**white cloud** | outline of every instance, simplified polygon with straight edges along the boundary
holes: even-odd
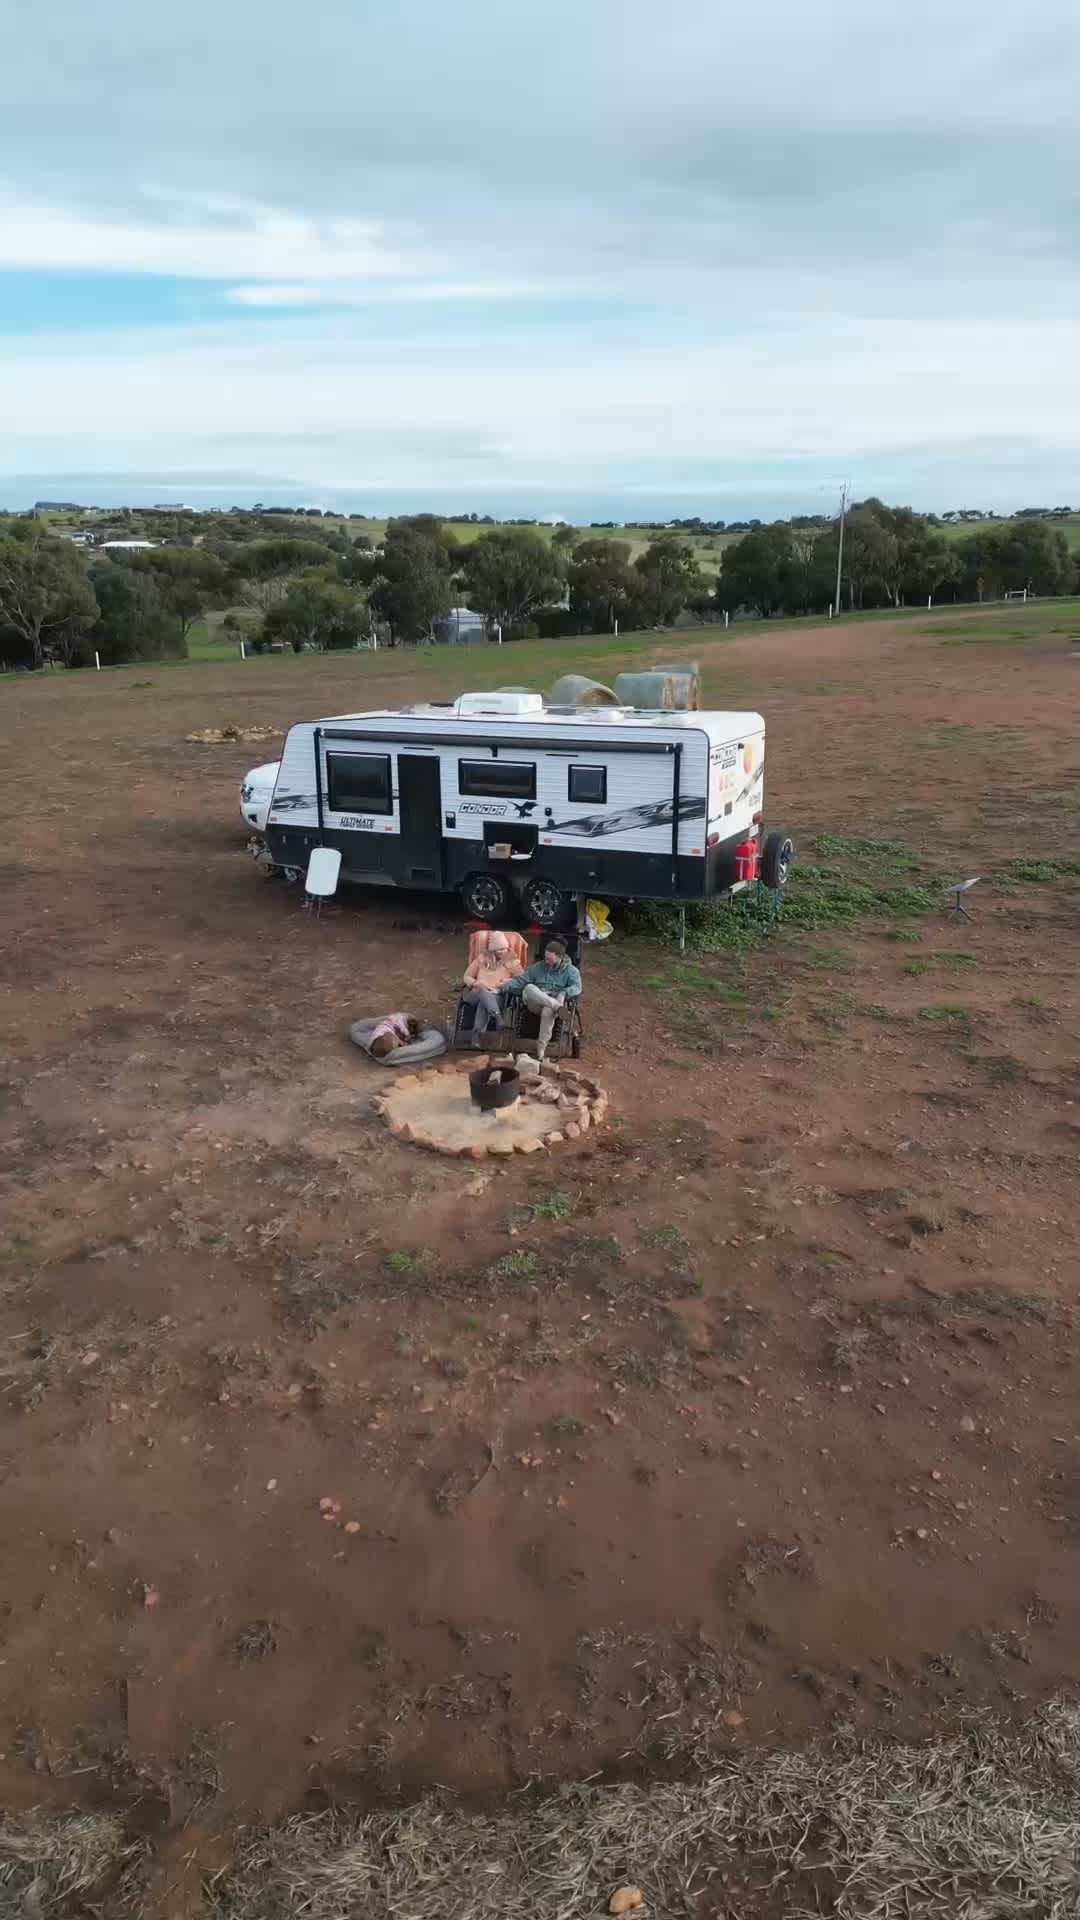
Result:
[[[140,459],[235,466],[245,450],[265,470],[284,459],[312,483],[413,485],[457,475],[466,457],[476,480],[558,481],[623,468],[627,478],[651,473],[676,486],[687,466],[809,458],[830,474],[842,453],[865,464],[886,451],[947,449],[978,436],[1061,449],[1076,445],[1080,379],[1071,319],[1003,325],[992,319],[921,325],[823,320],[671,350],[666,342],[612,344],[587,330],[520,335],[514,328],[416,341],[386,329],[357,341],[345,321],[304,319],[237,336],[227,329],[127,336],[95,344],[53,340],[12,348],[7,355],[8,430],[28,445],[142,444]]]
[[[1016,444],[1037,460],[1080,439],[1074,323],[1079,303],[1080,23],[1075,0],[1044,0],[1032,17],[978,0],[912,0],[896,15],[844,0],[817,11],[796,0],[734,11],[711,0],[672,0],[659,27],[652,0],[551,0],[542,12],[492,0],[324,0],[299,25],[282,0],[191,0],[175,18],[136,0],[58,1],[28,13],[0,65],[0,105],[10,177],[0,199],[0,268],[101,270],[191,279],[221,305],[219,329],[0,338],[8,466],[28,447],[64,447],[79,468],[134,447],[137,465],[214,463],[223,443],[305,477],[422,485],[470,467],[495,479],[611,475],[690,486],[703,467],[802,457],[835,472],[906,449],[931,464],[945,448]],[[992,488],[992,463],[970,455],[971,484]]]
[[[419,251],[411,254],[389,243],[384,226],[373,220],[318,220],[283,210],[215,198],[182,199],[152,193],[146,197],[158,218],[107,219],[48,206],[0,200],[0,268],[75,268],[143,273],[226,281],[242,276],[293,279],[310,277],[323,281],[415,273],[433,265],[433,257]],[[173,210],[173,219],[162,216],[162,203]]]
[[[282,308],[371,306],[398,302],[418,304],[456,302],[484,304],[545,298],[590,290],[585,283],[547,283],[536,280],[406,280],[393,282],[378,279],[360,283],[317,281],[285,283],[251,283],[228,288],[224,294],[227,304],[256,308]]]

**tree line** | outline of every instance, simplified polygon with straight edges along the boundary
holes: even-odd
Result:
[[[838,557],[840,561],[840,609],[853,610],[918,604],[927,600],[970,601],[999,598],[1025,588],[1040,596],[1080,591],[1080,566],[1061,529],[1040,519],[1013,519],[975,530],[960,538],[946,536],[932,518],[905,507],[893,508],[872,497],[853,506],[846,515],[840,556],[840,522],[784,521],[761,526],[728,547],[722,556],[717,595],[720,606],[730,611],[748,607],[762,616],[826,612],[836,599]]]
[[[759,525],[724,547],[717,572],[679,530],[661,530],[638,555],[616,531],[559,527],[550,538],[521,523],[493,526],[466,542],[439,516],[421,513],[390,520],[381,539],[314,520],[303,526],[267,513],[175,516],[170,539],[142,551],[83,550],[32,515],[0,519],[0,662],[37,668],[50,659],[71,666],[90,664],[96,650],[103,663],[185,657],[191,625],[209,611],[227,609],[224,626],[253,649],[351,649],[375,636],[388,645],[452,639],[453,609],[468,606],[505,640],[672,625],[684,613],[702,621],[749,612],[759,616],[823,614],[835,600],[838,557],[842,611],[950,600],[992,599],[1024,588],[1042,596],[1080,590],[1080,565],[1060,529],[1046,520],[1012,518],[950,539],[930,517],[871,498],[849,509],[840,557],[840,523],[803,517]]]

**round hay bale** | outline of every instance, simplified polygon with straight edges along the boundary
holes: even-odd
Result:
[[[615,692],[610,688],[583,675],[566,674],[557,681],[546,698],[547,705],[558,707],[611,707],[621,704]]]
[[[676,706],[674,680],[668,674],[647,670],[621,673],[615,679],[615,691],[619,705],[640,710],[673,710]]]
[[[653,671],[668,676],[672,684],[674,706],[677,711],[697,711],[701,709],[701,690],[699,665],[695,660],[681,663],[654,663]]]

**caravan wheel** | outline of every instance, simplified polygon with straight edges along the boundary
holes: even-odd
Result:
[[[567,918],[568,900],[567,895],[548,879],[540,877],[528,882],[522,890],[521,900],[524,917],[528,923],[547,929],[558,927]]]
[[[475,918],[495,923],[504,917],[508,902],[508,890],[503,881],[493,873],[480,872],[469,876],[462,885],[461,896],[467,914]]]
[[[790,837],[779,831],[768,835],[763,852],[760,873],[761,880],[765,887],[773,891],[781,889],[786,885],[795,856],[795,847]]]

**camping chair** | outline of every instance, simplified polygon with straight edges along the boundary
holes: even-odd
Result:
[[[458,998],[450,1041],[451,1050],[470,1047],[478,1008],[466,999],[468,989],[464,989]],[[529,963],[528,941],[521,932],[506,932],[505,936],[513,958],[523,970]],[[472,967],[487,948],[493,928],[483,927],[474,930],[470,937],[468,967]],[[491,1051],[504,1050],[511,1027],[488,1028]],[[507,1008],[507,1021],[515,1017],[516,1010]]]
[[[557,1013],[546,1056],[550,1060],[571,1057],[577,1059],[582,1053],[584,1031],[580,1008],[583,993],[570,1001]],[[540,1016],[518,999],[510,1003],[511,1037],[514,1050],[532,1051],[539,1039]],[[581,970],[582,937],[576,929],[559,936],[565,940],[569,959]],[[551,934],[542,930],[533,959],[542,960],[544,948]]]

